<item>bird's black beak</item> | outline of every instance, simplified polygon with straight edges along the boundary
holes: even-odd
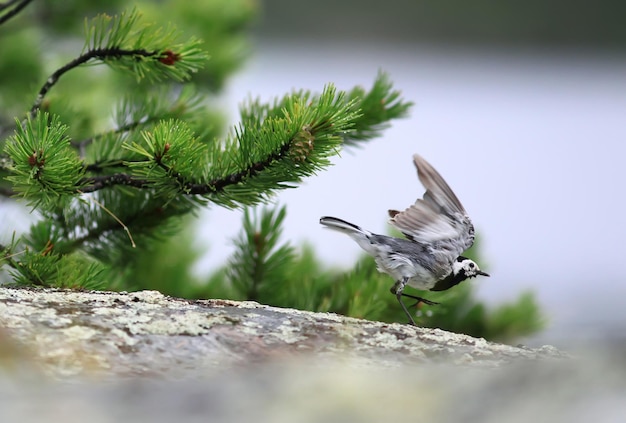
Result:
[[[482,271],[477,271],[477,274],[480,275],[489,277],[491,276],[487,273]]]

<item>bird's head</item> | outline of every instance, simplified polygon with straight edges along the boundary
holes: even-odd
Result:
[[[477,264],[472,260],[463,256],[459,256],[453,264],[453,274],[456,276],[464,276],[463,279],[475,277],[479,275],[484,276],[490,276],[490,275],[480,270]]]

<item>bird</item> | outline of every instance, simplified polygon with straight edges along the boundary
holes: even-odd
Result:
[[[374,258],[379,272],[388,274],[396,280],[390,290],[396,297],[408,319],[410,324],[416,326],[415,321],[402,300],[403,296],[417,300],[416,306],[420,302],[430,305],[439,304],[424,298],[404,293],[404,289],[408,285],[419,290],[436,291],[448,290],[467,279],[479,276],[491,276],[479,268],[475,261],[460,255],[473,245],[475,237],[474,227],[464,208],[452,190],[439,173],[421,155],[415,154],[413,160],[419,179],[426,190],[422,198],[418,198],[415,203],[403,211],[389,210],[389,223],[403,234],[406,239],[376,234],[339,218],[327,216],[320,217],[320,223],[326,228],[341,232],[349,236],[364,250]]]

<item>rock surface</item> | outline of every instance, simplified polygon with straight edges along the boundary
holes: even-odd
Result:
[[[308,355],[317,358],[341,358],[377,366],[395,367],[411,363],[442,362],[473,366],[497,366],[514,361],[562,357],[561,353],[551,346],[538,349],[518,348],[439,330],[361,320],[328,313],[316,313],[265,306],[257,303],[216,300],[191,301],[167,297],[155,291],[145,291],[130,293],[97,292],[82,292],[46,289],[24,289],[0,288],[0,325],[31,352],[47,373],[59,375],[98,373],[121,375],[146,375],[198,373],[205,369],[216,369],[248,363]]]
[[[266,307],[255,303],[213,300],[191,301],[169,298],[151,291],[132,293],[80,292],[39,289],[0,288],[0,422],[105,423],[128,421],[173,422],[217,422],[253,421],[259,423],[411,422],[422,421],[478,423],[577,422],[622,422],[626,413],[626,363],[623,345],[613,345],[601,354],[563,359],[564,355],[552,347],[536,349],[515,348],[444,331],[365,321],[336,315]]]

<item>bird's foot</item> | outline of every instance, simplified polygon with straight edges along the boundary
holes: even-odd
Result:
[[[402,293],[402,296],[404,296],[417,300],[411,307],[416,307],[421,303],[423,303],[427,305],[436,305],[441,304],[421,297],[415,296],[408,294]]]

